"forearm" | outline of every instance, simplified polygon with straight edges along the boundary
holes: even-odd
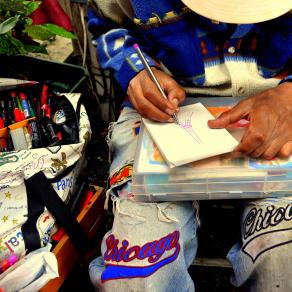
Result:
[[[96,42],[97,54],[99,63],[102,68],[112,70],[116,79],[124,90],[126,92],[130,80],[139,72],[145,68],[139,59],[136,52],[133,48],[134,43],[138,43],[144,50],[145,56],[150,65],[154,66],[155,65],[152,59],[145,53],[150,49],[146,42],[142,39],[140,39],[135,31],[135,27],[131,28],[124,28],[120,18],[120,23],[114,22],[113,19],[118,17],[109,18],[105,17],[104,10],[98,10],[96,6],[88,10],[88,27],[93,36],[93,38]]]

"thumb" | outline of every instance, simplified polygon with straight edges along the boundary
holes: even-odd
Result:
[[[211,128],[225,128],[234,123],[247,116],[249,112],[247,107],[244,103],[240,103],[228,111],[222,113],[220,116],[213,120],[209,120],[207,125]]]
[[[170,76],[165,74],[162,74],[161,77],[165,77],[160,80],[160,81],[164,91],[166,94],[169,101],[176,107],[185,99],[185,92],[181,86]]]
[[[170,101],[176,106],[182,102],[185,98],[185,92],[176,82],[171,86],[167,87],[166,91],[169,101]]]

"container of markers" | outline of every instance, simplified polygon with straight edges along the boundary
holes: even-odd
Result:
[[[85,108],[82,103],[80,93],[57,93],[48,83],[34,85],[30,87],[21,87],[11,91],[0,91],[0,216],[1,220],[0,229],[0,262],[4,262],[2,269],[3,271],[12,263],[11,254],[22,256],[27,250],[32,251],[28,247],[33,237],[33,248],[47,245],[51,240],[55,225],[55,219],[42,203],[40,208],[33,208],[32,195],[27,189],[27,180],[42,172],[57,194],[64,202],[68,202],[71,195],[74,191],[75,184],[84,160],[84,150],[90,139],[91,133],[89,119]],[[34,235],[32,238],[24,233],[23,225],[27,222],[32,223]],[[45,191],[41,188],[40,192]]]
[[[57,93],[50,93],[48,85],[42,84],[39,96],[33,98],[31,92],[17,91],[10,91],[0,98],[0,152],[4,152],[15,151],[67,144],[78,143],[78,118],[73,107],[67,99],[62,95],[58,96]]]

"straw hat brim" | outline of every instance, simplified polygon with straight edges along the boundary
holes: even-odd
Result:
[[[192,10],[197,13],[210,19],[222,22],[231,23],[241,24],[248,23],[256,23],[265,21],[273,19],[282,15],[286,13],[292,9],[292,0],[224,0],[182,0],[182,2]]]

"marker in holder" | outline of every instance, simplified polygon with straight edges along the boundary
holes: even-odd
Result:
[[[21,103],[24,115],[26,119],[31,117],[31,115],[29,106],[27,98],[25,94],[26,93],[21,92],[20,91],[19,96]]]
[[[37,121],[35,120],[29,120],[28,122],[28,126],[29,132],[31,136],[32,146],[32,148],[39,148],[43,146],[41,136],[40,129]]]

